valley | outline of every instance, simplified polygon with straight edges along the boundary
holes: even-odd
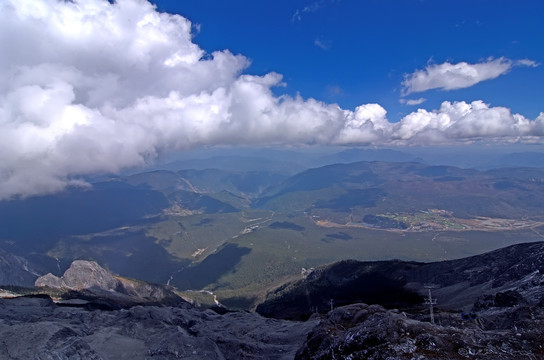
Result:
[[[245,158],[244,170],[206,169],[157,170],[118,177],[103,178],[90,189],[74,188],[60,194],[0,202],[0,216],[6,225],[0,229],[0,248],[28,260],[36,274],[61,274],[74,259],[94,260],[119,275],[172,286],[211,305],[211,292],[221,304],[234,309],[251,309],[271,291],[285,282],[300,279],[302,271],[345,259],[370,260],[441,261],[470,256],[521,242],[542,241],[544,232],[544,170],[536,168],[477,170],[409,162],[360,161],[349,163],[335,163],[296,172],[296,166],[280,166],[279,162],[267,161],[272,170],[262,168],[263,161],[253,161],[253,171]],[[239,158],[221,160],[233,166]]]
[[[529,229],[542,236],[536,229],[544,226],[544,221],[540,221],[523,219],[512,219],[481,217],[477,217],[469,219],[456,218],[448,211],[436,209],[431,209],[413,214],[380,214],[373,216],[365,217],[365,222],[358,223],[350,222],[343,224],[335,223],[328,220],[324,220],[314,217],[315,225],[327,228],[360,228],[373,229],[377,228],[390,231],[409,232],[442,231],[512,231]]]

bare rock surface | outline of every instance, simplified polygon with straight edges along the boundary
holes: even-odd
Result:
[[[5,359],[209,359],[293,359],[297,350],[305,340],[308,332],[316,325],[315,321],[302,323],[268,319],[246,312],[231,312],[221,315],[210,310],[202,311],[184,303],[177,307],[140,306],[112,311],[90,310],[80,307],[59,306],[48,297],[22,297],[11,299],[0,299],[0,358]]]
[[[40,287],[62,288],[78,290],[93,288],[97,288],[105,290],[115,290],[119,285],[119,281],[109,272],[103,268],[97,263],[93,261],[77,260],[76,259],[60,278],[50,273],[40,277],[35,282],[35,286]]]
[[[116,309],[133,306],[139,304],[153,304],[172,305],[183,301],[169,286],[149,283],[115,276],[94,261],[75,260],[60,278],[50,273],[36,279],[35,286],[39,288],[53,289],[61,291],[64,303],[76,304],[85,302],[92,306],[104,309]]]
[[[437,324],[431,324],[424,313],[407,314],[397,310],[388,310],[379,305],[354,304],[338,308],[325,315],[316,315],[306,322],[297,322],[264,318],[255,313],[243,312],[231,312],[221,315],[211,310],[202,311],[183,302],[178,306],[138,306],[116,310],[89,310],[83,307],[59,306],[46,296],[0,299],[0,359],[256,359],[293,359],[302,360],[325,359],[491,359],[544,359],[544,309],[540,306],[508,303],[507,308],[493,302],[475,318],[463,319],[456,313],[439,313]]]
[[[35,283],[56,290],[49,293],[64,299],[56,304],[48,295],[0,299],[0,359],[299,359],[419,359],[544,359],[544,243],[517,245],[475,257],[447,262],[426,264],[398,261],[365,263],[345,261],[315,271],[303,280],[279,289],[267,307],[261,307],[277,319],[265,318],[255,313],[200,310],[185,302],[167,287],[116,277],[93,262],[75,262],[61,278],[48,274]],[[442,287],[432,291],[438,301],[434,314],[437,323],[431,323],[421,293],[416,292],[427,280]],[[362,298],[384,303],[370,306],[356,301]],[[278,318],[287,317],[295,318],[310,317],[303,323]],[[331,306],[345,305],[330,311]],[[398,304],[402,305],[402,311],[394,308]]]
[[[427,321],[422,321],[398,311],[387,310],[379,305],[354,304],[333,310],[308,336],[308,340],[296,355],[296,360],[343,359],[489,359],[499,360],[522,359],[544,359],[544,347],[541,342],[544,335],[544,312],[542,308],[528,307],[519,307],[508,310],[498,309],[479,314],[478,318],[463,320],[455,314],[442,314],[441,320],[448,325],[432,324]]]
[[[165,286],[116,277],[95,262],[85,261],[75,261],[61,278],[48,274],[37,279],[35,285],[52,291],[58,298],[56,303],[48,295],[28,296],[0,300],[0,359],[9,359],[207,359],[293,359],[297,350],[303,344],[307,335],[318,322],[312,321],[302,323],[264,318],[254,313],[225,311],[222,315],[210,310],[200,310],[185,302]]]

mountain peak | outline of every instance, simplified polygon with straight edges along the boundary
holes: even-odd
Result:
[[[60,278],[50,273],[40,277],[35,281],[35,286],[39,287],[62,288],[74,290],[80,290],[94,288],[98,288],[104,290],[114,290],[119,286],[120,282],[109,272],[94,261],[76,260],[71,265]]]

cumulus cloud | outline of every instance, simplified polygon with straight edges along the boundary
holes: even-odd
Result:
[[[447,101],[442,103],[440,109],[431,112],[421,109],[406,116],[398,123],[392,125],[392,138],[396,141],[402,143],[408,141],[431,144],[449,142],[453,140],[468,140],[481,138],[494,139],[500,138],[512,140],[518,140],[525,137],[539,137],[543,135],[544,116],[543,112],[536,120],[532,121],[518,114],[512,114],[509,109],[502,107],[491,107],[481,101],[475,101],[468,103],[463,101],[452,103]]]
[[[430,111],[420,109],[409,114],[396,123],[389,122],[386,117],[386,110],[378,104],[368,104],[357,107],[354,112],[346,111],[346,122],[335,141],[339,144],[372,144],[381,145],[385,144],[404,145],[416,144],[420,145],[445,144],[454,144],[458,142],[476,141],[483,139],[498,141],[529,141],[540,140],[544,133],[544,113],[540,114],[535,120],[530,120],[519,114],[512,114],[508,108],[502,107],[492,107],[479,100],[470,103],[464,102],[443,102],[438,110]]]
[[[82,175],[104,172],[117,172],[128,167],[143,165],[163,153],[205,145],[226,144],[372,144],[407,143],[412,141],[433,142],[479,137],[497,137],[542,136],[544,132],[544,114],[531,121],[504,108],[494,108],[480,102],[444,104],[439,110],[431,112],[420,110],[407,116],[398,123],[388,122],[384,108],[377,104],[360,105],[354,111],[341,109],[338,105],[300,97],[275,96],[270,89],[282,84],[282,75],[275,73],[257,76],[243,73],[249,64],[248,58],[224,50],[206,54],[192,39],[192,22],[180,16],[157,12],[154,6],[144,0],[119,0],[113,3],[102,0],[0,0],[0,12],[4,15],[0,27],[0,42],[4,45],[0,60],[0,199],[59,191],[69,185],[83,186]]]
[[[533,61],[526,59],[514,61],[502,57],[497,59],[489,59],[483,62],[472,64],[466,62],[462,62],[454,64],[447,62],[440,64],[433,64],[428,66],[422,70],[417,70],[411,74],[406,74],[402,86],[402,95],[405,96],[413,93],[426,91],[431,89],[452,90],[470,87],[482,81],[493,79],[508,72],[515,66],[524,66],[535,67],[540,65]]]

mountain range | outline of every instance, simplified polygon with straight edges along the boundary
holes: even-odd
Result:
[[[480,170],[413,162],[422,159],[396,150],[351,149],[333,154],[284,152],[256,152],[252,156],[226,153],[221,157],[203,159],[200,169],[155,170],[119,176],[105,176],[85,188],[71,188],[61,193],[0,201],[0,253],[5,264],[19,270],[2,276],[6,285],[29,285],[38,276],[49,272],[58,277],[77,259],[92,260],[123,276],[174,286],[190,295],[202,290],[210,292],[229,308],[252,309],[271,291],[286,282],[298,279],[302,271],[345,259],[372,261],[394,259],[423,262],[454,259],[478,254],[520,242],[541,241],[544,235],[544,169],[535,167]],[[280,166],[282,159],[301,165],[287,169]],[[203,167],[221,163],[223,167],[212,169]],[[325,165],[308,169],[311,164]],[[363,158],[373,160],[351,162]]]

